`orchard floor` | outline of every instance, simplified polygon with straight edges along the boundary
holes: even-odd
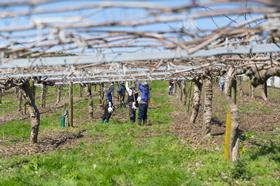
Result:
[[[40,131],[40,141],[38,145],[29,145],[28,141],[30,124],[27,119],[7,121],[0,126],[0,185],[280,185],[280,121],[279,117],[280,109],[280,89],[269,89],[271,100],[268,104],[257,98],[253,101],[246,96],[239,98],[239,105],[240,124],[243,131],[241,149],[241,157],[239,163],[231,164],[223,159],[223,137],[225,113],[226,107],[223,96],[215,89],[213,110],[214,114],[213,128],[212,132],[214,136],[210,138],[203,138],[201,131],[201,115],[195,125],[188,124],[188,115],[183,105],[177,100],[176,96],[166,96],[167,82],[152,82],[152,97],[149,112],[149,125],[144,127],[131,124],[127,121],[127,109],[119,109],[113,114],[111,123],[105,125],[98,122],[102,112],[96,107],[95,117],[94,121],[89,120],[87,114],[87,100],[76,98],[75,107],[75,128],[59,128],[59,117],[63,112],[63,107],[43,113]],[[15,106],[10,107],[13,97],[8,94],[8,100],[1,108],[7,108],[0,116],[16,112]],[[54,90],[50,89],[49,103],[53,103],[55,99],[53,94]],[[95,96],[95,106],[98,100]],[[78,91],[75,89],[76,96]]]

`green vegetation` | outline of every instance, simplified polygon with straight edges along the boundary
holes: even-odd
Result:
[[[124,185],[241,185],[279,185],[280,163],[279,151],[280,139],[276,138],[273,144],[267,142],[269,135],[260,142],[263,146],[255,146],[249,149],[243,149],[240,161],[234,165],[223,160],[222,146],[215,149],[193,149],[187,144],[183,144],[169,129],[172,120],[169,114],[176,109],[171,107],[170,100],[166,94],[167,83],[153,81],[151,106],[149,114],[150,126],[141,127],[127,123],[120,123],[114,115],[111,122],[105,125],[98,122],[91,123],[85,120],[87,116],[87,102],[83,100],[75,104],[75,118],[79,124],[74,130],[86,129],[85,136],[66,149],[60,149],[42,154],[24,156],[0,157],[0,185]],[[29,133],[29,121],[13,121],[0,126],[0,130],[8,139],[27,140]],[[41,136],[52,131],[72,130],[74,129],[58,129],[59,123],[58,119],[63,109],[51,114],[42,115]],[[244,140],[252,139],[253,133],[248,133]],[[127,112],[126,109],[118,112]]]

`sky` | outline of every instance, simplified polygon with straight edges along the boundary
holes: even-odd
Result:
[[[145,11],[136,9],[129,10],[117,8],[102,10],[89,10],[77,11],[69,13],[63,13],[39,15],[34,15],[30,17],[26,17],[6,19],[0,19],[0,27],[10,27],[30,24],[32,20],[44,19],[47,20],[57,20],[60,18],[67,20],[65,18],[81,16],[82,15],[86,16],[87,21],[94,22],[101,22],[111,20],[119,20],[124,19],[128,20],[139,19],[150,15],[146,15]],[[249,19],[254,17],[258,15],[236,16],[231,16],[228,18],[224,16],[215,18],[206,18],[193,21],[193,20],[188,19],[189,12],[185,12],[186,19],[176,23],[160,24],[144,26],[126,28],[120,27],[115,27],[111,29],[118,30],[137,30],[141,31],[150,30],[164,30],[177,29],[183,28],[190,29],[196,32],[196,30],[210,30],[214,29],[228,25],[231,21],[230,19],[232,19],[236,21],[236,23],[241,22],[245,20],[245,18]],[[46,8],[51,9],[59,7],[73,6],[90,2],[89,0],[70,0],[68,1],[54,3],[45,5],[38,7],[44,9]],[[240,3],[242,4],[228,6],[224,4],[217,6],[213,6],[205,8],[198,8],[192,11],[206,11],[218,9],[224,9],[236,7],[250,7],[252,4]],[[151,2],[174,7],[190,3],[190,0],[176,0],[148,1],[148,0],[144,2]],[[21,36],[23,34],[33,36],[37,34],[37,31],[27,31],[23,32],[18,32],[11,36]],[[18,7],[6,8],[0,7],[0,11],[3,10],[15,10],[21,11],[27,9],[27,7]],[[15,41],[19,42],[24,41],[29,41],[31,37],[24,38],[20,37],[19,38],[15,37]],[[0,31],[0,35],[10,35],[10,33],[1,33]],[[0,46],[6,43],[0,39]],[[207,2],[202,0],[198,2]],[[183,37],[177,39],[185,39]],[[56,48],[53,49],[55,52]]]

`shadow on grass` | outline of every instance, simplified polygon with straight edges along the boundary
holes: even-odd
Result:
[[[257,147],[256,151],[250,156],[252,160],[254,160],[261,156],[272,155],[271,158],[273,160],[277,162],[280,162],[280,144],[279,142],[275,142],[271,140],[267,143],[262,143],[254,141],[251,141],[250,143],[255,146]]]

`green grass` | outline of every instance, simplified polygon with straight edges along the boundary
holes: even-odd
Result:
[[[22,156],[15,156],[7,158],[0,158],[0,185],[122,185],[218,185],[279,185],[280,183],[277,179],[280,172],[278,143],[274,146],[262,149],[258,147],[242,150],[241,159],[235,166],[223,160],[222,146],[215,150],[193,149],[187,144],[182,144],[176,136],[168,130],[172,120],[169,113],[175,110],[169,103],[169,99],[166,94],[166,88],[167,84],[162,82],[153,82],[152,87],[152,93],[151,108],[149,111],[149,119],[153,125],[151,126],[140,127],[127,123],[121,123],[113,116],[112,121],[107,126],[99,123],[83,123],[85,117],[87,117],[87,101],[82,101],[75,104],[75,113],[77,121],[81,123],[77,129],[87,129],[84,138],[70,148],[62,150],[55,150],[42,155]],[[28,121],[13,121],[13,122],[0,126],[0,132],[4,131],[9,138],[21,138],[27,140],[29,132],[29,125]],[[59,116],[63,110],[42,117],[41,133],[54,131],[59,126],[58,121]]]

